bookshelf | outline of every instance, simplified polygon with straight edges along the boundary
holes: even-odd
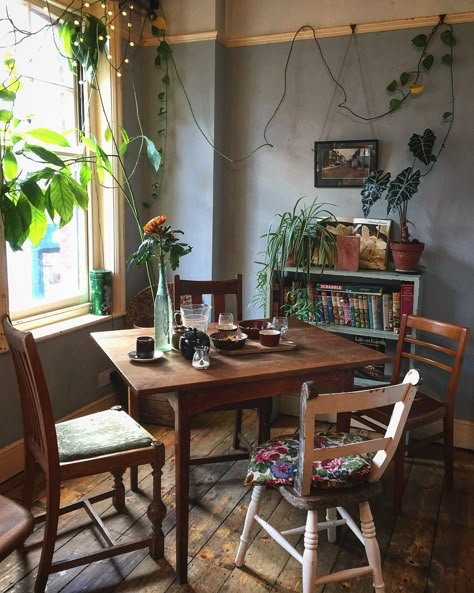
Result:
[[[361,270],[354,272],[330,269],[325,269],[322,274],[320,268],[315,267],[311,273],[311,281],[315,284],[321,283],[346,285],[375,286],[379,287],[385,292],[399,292],[402,284],[413,284],[413,314],[421,314],[424,268],[415,273],[406,273],[393,270],[382,271],[370,270]],[[398,340],[398,333],[392,330],[388,331],[366,327],[355,327],[347,325],[332,323],[314,323],[328,331],[356,336],[363,336],[393,340]],[[285,272],[287,282],[291,282],[296,276],[297,269],[293,267],[286,267]],[[269,300],[269,313],[271,317],[273,304]]]

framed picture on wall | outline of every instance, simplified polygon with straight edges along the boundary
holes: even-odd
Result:
[[[377,169],[378,163],[378,140],[359,140],[357,141],[331,141],[315,142],[314,150],[315,154],[315,187],[361,187],[371,172]]]

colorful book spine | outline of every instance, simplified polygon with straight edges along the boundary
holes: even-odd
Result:
[[[327,324],[329,323],[328,307],[327,298],[327,292],[322,290],[321,295],[322,303],[323,315],[324,323]]]
[[[334,311],[331,292],[327,292],[327,297],[326,295],[327,301],[328,321],[328,323],[334,323]]]
[[[345,325],[345,319],[344,298],[344,293],[340,292],[338,292],[336,297],[337,299],[339,311],[339,324],[341,325]]]
[[[361,301],[362,310],[363,314],[364,322],[364,327],[367,329],[371,328],[370,327],[369,322],[368,301],[368,295],[363,294],[365,295],[359,295],[359,301]]]
[[[352,319],[350,303],[350,298],[348,294],[343,294],[343,300],[344,320],[344,324],[347,326],[352,326]]]
[[[392,292],[392,301],[393,321],[392,319],[393,325],[393,331],[398,333],[400,326],[400,292]]]
[[[400,316],[404,314],[409,315],[413,314],[414,296],[414,284],[410,282],[402,282],[400,288]]]
[[[350,294],[349,296],[348,294],[350,310],[351,326],[353,327],[357,327],[354,298],[352,294]]]
[[[320,291],[319,291],[315,289],[314,294],[314,304],[315,318],[317,323],[324,323],[323,305]]]
[[[373,311],[372,296],[374,295],[368,295],[367,299],[368,315],[368,322],[370,329],[374,329],[374,318]]]
[[[340,315],[338,303],[337,294],[336,292],[331,292],[331,300],[333,309],[334,321],[335,324],[339,324]]]

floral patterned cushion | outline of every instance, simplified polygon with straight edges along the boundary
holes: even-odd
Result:
[[[300,442],[293,437],[283,437],[278,440],[270,441],[260,446],[253,451],[250,458],[245,484],[274,485],[282,484],[293,485],[296,474]],[[313,462],[313,486],[322,487],[351,487],[366,480],[371,469],[371,461],[374,454],[363,454]],[[347,433],[316,433],[314,440],[314,448],[321,448],[331,447],[368,440],[363,436]]]

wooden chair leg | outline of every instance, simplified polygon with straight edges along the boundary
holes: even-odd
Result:
[[[31,509],[33,503],[34,495],[35,469],[36,463],[33,456],[30,451],[26,446],[24,452],[24,464],[23,487],[23,504],[27,509]]]
[[[270,440],[271,419],[272,411],[272,398],[265,398],[260,402],[258,410],[258,429],[257,442],[262,443]]]
[[[317,577],[317,559],[318,537],[318,518],[317,511],[311,509],[307,514],[306,527],[304,537],[304,547],[302,569],[302,587],[303,593],[313,593],[315,588],[315,581]]]
[[[51,567],[57,534],[60,500],[59,482],[53,485],[50,483],[47,484],[47,492],[45,524],[44,536],[42,550],[34,589],[34,593],[44,593]]]
[[[369,503],[366,501],[359,504],[359,508],[362,532],[364,539],[366,553],[369,565],[370,565],[373,571],[373,585],[376,593],[385,593],[385,588],[382,573],[380,551],[376,536],[376,531]]]
[[[125,490],[122,477],[125,471],[125,468],[122,469],[111,471],[114,479],[113,488],[113,492],[112,501],[113,505],[118,512],[123,512],[126,510],[125,499]]]
[[[165,452],[163,443],[154,442],[153,445],[155,450],[152,476],[153,476],[153,483],[152,500],[147,511],[147,515],[152,527],[152,532],[150,548],[150,555],[153,560],[158,560],[164,556],[164,534],[162,530],[162,524],[163,520],[166,515],[166,508],[161,499],[161,482],[162,470],[165,460]]]
[[[240,543],[236,557],[235,563],[237,567],[243,567],[245,556],[251,541],[250,534],[254,519],[254,518],[258,513],[262,498],[265,490],[265,486],[253,486],[251,501],[249,505],[245,520],[242,534],[240,538]]]
[[[240,440],[239,435],[242,429],[242,410],[235,410],[234,423],[233,440],[232,445],[234,449],[240,449]]]
[[[336,541],[336,528],[337,527],[333,526],[327,529],[327,535],[329,544],[330,543],[335,543]],[[326,520],[328,521],[332,521],[337,519],[337,509],[333,507],[334,508],[328,508],[326,511]]]
[[[401,437],[400,441],[394,456],[394,511],[397,513],[401,512],[402,508],[402,501],[404,489],[404,475],[405,453],[406,444],[405,443],[406,434],[404,430]]]
[[[454,474],[453,463],[454,444],[453,442],[454,438],[453,431],[453,419],[446,415],[443,420],[444,428],[444,446],[445,468],[445,480],[447,489],[452,491],[453,485]]]

